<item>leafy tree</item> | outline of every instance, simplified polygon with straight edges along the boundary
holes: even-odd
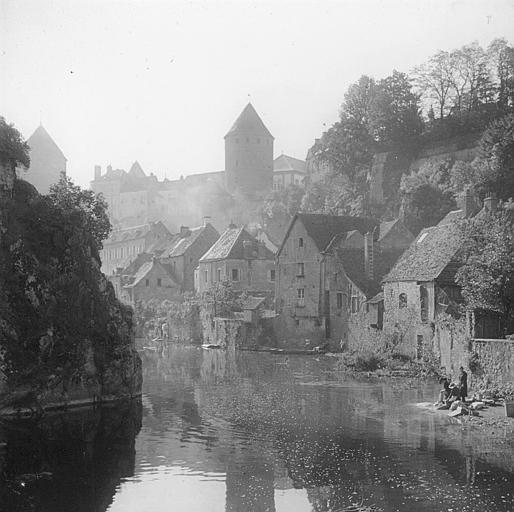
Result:
[[[230,317],[234,315],[234,313],[242,310],[242,306],[246,297],[246,292],[241,293],[234,290],[230,281],[226,280],[219,282],[215,282],[203,295],[200,301],[202,309],[212,311],[213,316],[224,317]]]
[[[443,119],[449,111],[452,91],[452,61],[450,53],[445,51],[440,51],[434,55],[425,63],[415,68],[413,72],[415,82],[419,90],[427,102],[431,105],[435,103],[439,115],[439,119]]]
[[[20,165],[27,169],[30,164],[29,149],[28,145],[19,132],[12,124],[8,124],[4,118],[5,117],[0,116],[0,163],[7,164],[15,168]]]
[[[376,89],[376,93],[373,103],[369,128],[375,140],[386,147],[403,145],[403,147],[421,133],[423,126],[419,105],[419,96],[413,92],[411,80],[406,74],[394,70],[391,75],[379,81]]]
[[[493,122],[485,132],[480,142],[479,157],[474,165],[481,168],[479,174],[480,180],[476,185],[483,197],[488,193],[495,193],[499,199],[507,199],[514,196],[514,114],[510,114]]]
[[[81,189],[79,186],[74,185],[71,179],[62,172],[59,182],[51,187],[49,196],[49,200],[54,205],[75,221],[77,226],[82,226],[84,239],[85,243],[91,245],[97,252],[102,249],[103,242],[108,236],[111,229],[111,225],[107,213],[107,204],[104,199],[100,196],[95,195],[93,191]]]
[[[496,311],[503,315],[508,327],[514,328],[514,206],[513,202],[508,202],[499,212],[489,215],[480,215],[466,222],[463,227],[466,241],[462,255],[464,264],[459,270],[456,277],[456,281],[462,288],[462,294],[466,302],[467,307],[472,310],[479,309]]]
[[[497,38],[491,42],[487,50],[488,59],[492,74],[494,78],[493,84],[495,84],[496,100],[500,110],[505,111],[510,107],[514,107],[514,48],[503,38]]]
[[[305,188],[295,184],[292,184],[281,190],[271,192],[265,199],[262,212],[267,219],[271,219],[278,216],[292,218],[300,209],[302,199],[305,193]]]

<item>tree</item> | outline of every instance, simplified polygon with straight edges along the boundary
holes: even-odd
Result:
[[[370,116],[369,129],[373,136],[374,140],[387,147],[396,146],[405,146],[421,133],[423,126],[419,105],[419,96],[413,92],[411,80],[406,74],[394,70],[392,74],[378,82]]]
[[[101,250],[104,240],[108,237],[111,227],[107,212],[107,204],[104,199],[100,196],[95,195],[93,191],[81,189],[79,186],[74,185],[71,179],[62,172],[59,182],[50,188],[49,200],[58,208],[71,218],[75,219],[77,225],[82,226],[83,230],[84,241],[96,249],[97,252]]]
[[[487,50],[488,59],[492,74],[494,78],[496,97],[496,101],[500,109],[505,112],[510,107],[514,107],[514,48],[503,38],[497,38],[491,42]]]
[[[415,68],[413,72],[415,82],[420,92],[424,98],[430,105],[435,101],[439,115],[439,119],[443,119],[448,112],[449,112],[452,88],[452,59],[450,53],[445,51],[440,51],[429,59],[429,61]]]
[[[488,215],[477,216],[465,223],[463,227],[466,241],[462,255],[464,264],[457,273],[456,278],[457,283],[462,287],[462,294],[466,302],[466,306],[471,310],[481,309],[495,311],[502,314],[508,327],[514,327],[514,206],[513,202],[508,202],[499,212]]]
[[[19,132],[12,124],[8,124],[2,116],[0,116],[0,163],[7,164],[14,168],[18,167],[20,165],[27,169],[30,165],[29,148],[28,144],[24,140]]]
[[[242,310],[243,303],[246,298],[246,292],[240,293],[234,290],[230,281],[226,280],[225,281],[215,282],[202,296],[200,303],[203,310],[211,309],[213,316],[222,317],[232,317],[234,313]]]
[[[474,165],[481,170],[477,173],[481,179],[476,185],[482,197],[490,193],[496,194],[498,198],[503,199],[514,197],[514,114],[510,114],[502,118],[492,122],[489,127],[484,133],[480,142],[479,151],[479,156]]]

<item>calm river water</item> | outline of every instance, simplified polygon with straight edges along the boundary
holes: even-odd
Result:
[[[439,385],[412,381],[351,378],[338,370],[337,357],[314,357],[208,351],[190,347],[174,347],[161,357],[151,353],[144,358],[144,393],[141,402],[47,416],[43,422],[13,421],[0,424],[0,509],[6,511],[31,510],[41,512],[137,512],[224,511],[228,512],[379,511],[514,511],[514,467],[512,438],[486,440],[441,416],[418,409],[414,403],[434,400]]]

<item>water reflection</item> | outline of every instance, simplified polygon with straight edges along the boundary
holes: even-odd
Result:
[[[78,511],[103,511],[109,507],[120,480],[134,475],[135,457],[135,438],[141,427],[141,404],[136,401],[113,406],[93,409],[75,410],[66,414],[49,414],[41,421],[35,423],[31,420],[15,421],[5,421],[1,423],[0,440],[5,443],[0,454],[0,509],[11,512],[18,511],[59,512]]]
[[[338,371],[335,357],[286,357],[267,354],[231,353],[175,346],[162,355],[147,354],[144,366],[143,426],[133,445],[138,423],[138,410],[123,413],[125,420],[131,418],[130,432],[107,427],[83,428],[89,441],[74,442],[79,429],[52,425],[38,436],[29,428],[26,433],[9,434],[7,452],[12,454],[1,462],[11,481],[24,472],[47,471],[54,473],[52,481],[38,480],[37,491],[29,491],[40,506],[33,510],[158,511],[333,511],[355,510],[368,511],[512,510],[514,478],[513,443],[512,438],[487,442],[443,417],[428,414],[405,404],[433,400],[438,385],[403,381],[375,381],[351,378]],[[86,497],[75,505],[77,493]],[[53,428],[59,442],[51,441]],[[31,440],[22,450],[23,439]]]

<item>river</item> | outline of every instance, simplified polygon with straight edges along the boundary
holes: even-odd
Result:
[[[61,414],[49,414],[41,421],[13,420],[0,424],[0,507],[1,511],[74,512],[198,512],[417,511],[511,511],[514,507],[514,439],[499,432],[490,440],[442,415],[429,413],[414,404],[434,400],[439,386],[434,382],[349,376],[339,368],[337,357],[290,356],[241,352],[236,353],[177,346],[160,355],[151,353],[144,356],[144,383],[142,400]]]

